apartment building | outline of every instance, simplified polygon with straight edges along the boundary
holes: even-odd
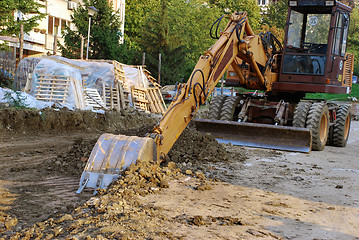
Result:
[[[261,11],[262,13],[266,13],[267,9],[267,7],[269,4],[277,2],[279,0],[257,0],[257,5],[259,5],[261,9]]]
[[[125,0],[109,0],[109,3],[112,2],[112,4],[114,11],[118,11],[121,22],[120,32],[124,33],[125,15]],[[122,44],[124,40],[124,36],[121,36],[120,39],[120,43]]]
[[[55,37],[59,42],[63,44],[63,39],[61,34],[61,30],[67,26],[71,26],[71,21],[70,16],[73,9],[77,6],[77,2],[72,1],[58,0],[39,0],[38,2],[44,6],[40,11],[47,14],[46,18],[40,21],[38,26],[30,31],[29,33],[24,34],[24,57],[42,55],[48,53],[53,53],[55,44]],[[56,54],[60,54],[56,48]]]
[[[270,3],[277,2],[276,0],[257,0],[257,4],[260,6],[264,7],[270,4]]]
[[[77,8],[79,4],[82,0],[38,0],[38,2],[44,6],[40,11],[47,14],[46,18],[39,22],[39,25],[28,33],[24,35],[24,57],[41,55],[49,53],[54,54],[54,46],[57,55],[61,55],[55,43],[56,40],[63,44],[64,42],[61,30],[68,26],[72,29],[74,28],[70,17],[73,10]],[[109,0],[112,4],[114,10],[119,12],[122,22],[121,31],[124,32],[125,4],[125,0]],[[9,45],[13,47],[16,45],[18,49],[20,44],[13,41],[10,41]],[[123,42],[122,38],[119,42]]]

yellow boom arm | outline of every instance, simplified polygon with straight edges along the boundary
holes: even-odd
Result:
[[[260,71],[258,65],[264,66],[267,60],[267,56],[259,36],[255,36],[247,20],[247,14],[244,12],[236,12],[230,16],[230,20],[218,41],[200,57],[187,83],[178,85],[177,94],[173,101],[158,124],[154,127],[153,132],[150,136],[155,140],[157,147],[157,159],[163,159],[194,116],[200,105],[204,103],[210,95],[218,82],[231,64],[243,83],[245,82],[244,77],[233,59],[237,57],[248,63],[254,70],[258,78],[258,85],[264,90],[268,90],[271,84],[268,83]]]
[[[259,36],[255,36],[247,20],[247,14],[237,12],[229,16],[230,20],[216,43],[200,57],[198,62],[187,83],[178,85],[177,95],[162,118],[154,128],[152,134],[143,138],[121,135],[103,134],[98,140],[91,154],[80,180],[80,184],[79,193],[86,187],[96,188],[106,188],[113,180],[118,178],[123,170],[132,164],[138,161],[163,160],[166,155],[194,116],[200,105],[204,103],[210,95],[218,82],[231,64],[243,84],[259,88],[263,90],[269,90],[272,82],[265,79],[272,79],[272,77],[267,77],[268,70],[263,75],[259,69],[263,69],[267,62],[268,49],[265,49]],[[250,65],[257,77],[255,81],[246,79],[237,65],[238,58]]]

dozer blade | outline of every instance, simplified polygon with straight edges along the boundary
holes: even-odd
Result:
[[[109,184],[120,176],[122,171],[138,160],[148,161],[156,159],[157,155],[155,142],[152,138],[120,135],[104,134],[101,135],[91,153],[90,157],[82,174],[80,182],[80,187],[76,193],[80,193],[85,187],[94,188],[96,194],[96,189],[105,189]]]
[[[241,123],[230,121],[226,121],[202,119],[196,119],[195,123],[197,130],[203,133],[209,133],[222,143],[230,143],[235,145],[282,150],[309,153],[311,150],[311,134],[310,129],[293,127],[268,125],[267,124],[247,123]]]

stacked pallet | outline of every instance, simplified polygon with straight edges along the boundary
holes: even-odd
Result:
[[[66,102],[68,95],[69,86],[72,79],[70,76],[64,76],[44,75],[39,75],[38,78],[38,84],[35,95],[35,98],[39,100],[50,102],[55,102],[62,103],[62,104]]]
[[[57,102],[61,104],[72,104],[73,98],[69,99],[69,93],[74,94],[75,107],[79,109],[86,109],[90,108],[96,110],[100,109],[105,110],[121,110],[130,107],[147,112],[156,113],[163,113],[167,110],[160,91],[160,86],[147,70],[140,66],[131,66],[138,70],[138,74],[133,75],[133,72],[127,76],[124,70],[128,66],[116,61],[107,62],[113,65],[114,79],[102,78],[102,76],[96,78],[97,83],[93,84],[96,88],[87,86],[88,78],[94,78],[89,71],[81,74],[82,80],[77,80],[69,76],[43,75],[38,76],[37,86],[35,95],[37,99],[45,101]],[[28,86],[31,87],[31,81],[28,79]],[[78,70],[84,70],[82,68]]]
[[[108,109],[105,104],[97,89],[93,88],[84,88],[85,98],[85,102],[87,107],[90,107],[95,110],[100,110],[100,109],[104,110],[108,110]]]
[[[70,85],[73,89],[73,94],[75,102],[75,107],[81,109],[85,108],[84,94],[81,83],[75,80],[71,76],[43,75],[38,75],[37,86],[35,90],[35,99],[50,102],[56,102],[61,104],[65,104],[69,96]]]
[[[125,72],[123,68],[124,66],[125,65],[116,61],[113,61],[114,68],[115,74],[115,82],[117,82],[121,84],[124,90],[129,92],[130,90],[130,89],[127,78],[125,76]]]
[[[147,99],[146,93],[146,89],[143,89],[132,87],[131,92],[132,97],[133,105],[135,109],[142,110],[146,112],[150,112],[148,106],[149,101]]]
[[[156,87],[160,88],[161,87],[157,82],[157,81],[151,74],[147,69],[143,68],[143,71],[148,80]]]
[[[107,108],[119,110],[124,109],[128,106],[130,101],[129,99],[125,97],[123,88],[121,84],[119,83],[115,83],[114,86],[106,86],[103,82],[102,91],[104,102]]]
[[[157,113],[163,114],[166,111],[165,104],[160,91],[159,88],[155,87],[145,88],[140,88],[132,87],[131,90],[132,97],[134,108],[142,110],[146,112]]]

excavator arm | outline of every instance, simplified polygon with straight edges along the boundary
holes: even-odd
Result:
[[[246,12],[237,12],[229,16],[230,20],[216,43],[201,56],[192,73],[187,83],[179,85],[177,91],[177,95],[169,106],[167,111],[149,136],[155,139],[157,150],[157,159],[163,159],[194,116],[201,104],[205,102],[212,92],[218,82],[227,70],[231,64],[244,83],[247,82],[234,60],[239,58],[248,63],[254,70],[258,78],[258,85],[261,90],[267,90],[271,85],[260,71],[259,66],[265,66],[268,59],[267,55],[267,51],[263,46],[260,37],[254,34],[248,22]]]
[[[212,92],[218,82],[231,64],[245,85],[246,81],[237,65],[235,59],[240,59],[249,64],[257,76],[258,80],[254,84],[259,88],[265,91],[270,88],[271,83],[266,80],[265,75],[261,71],[266,64],[270,55],[268,49],[264,48],[260,37],[254,34],[248,22],[246,12],[236,12],[229,16],[229,21],[215,44],[200,57],[187,83],[178,85],[177,94],[165,113],[162,118],[154,128],[152,133],[143,138],[119,135],[103,134],[97,142],[91,154],[81,178],[79,193],[85,187],[100,188],[104,188],[120,175],[121,171],[137,161],[163,160],[166,155],[194,116],[201,104],[205,102]],[[219,24],[219,20],[215,21]]]

